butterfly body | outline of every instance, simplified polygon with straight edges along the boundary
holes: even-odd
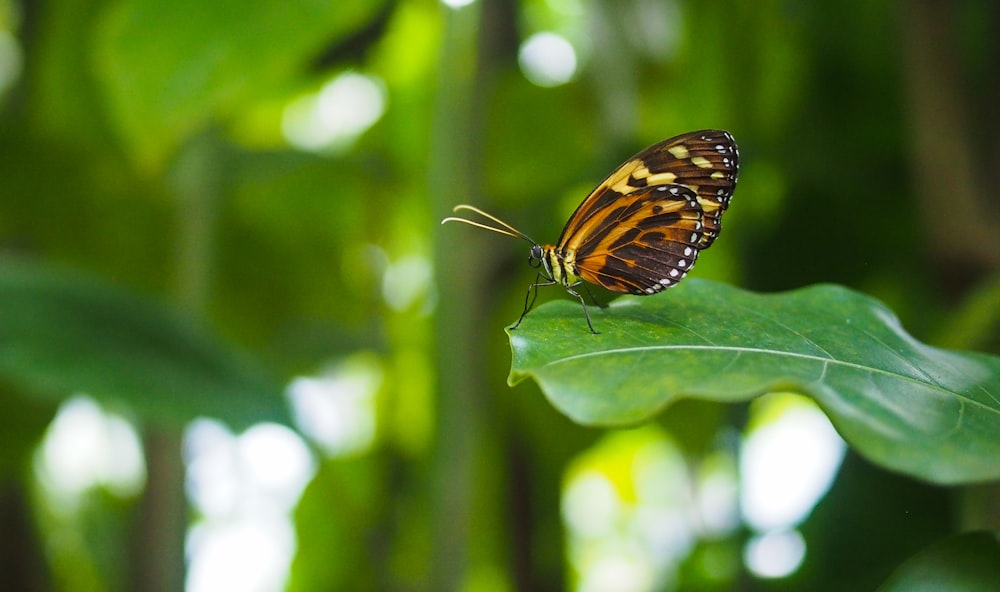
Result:
[[[650,295],[677,284],[692,267],[701,251],[711,246],[721,230],[721,216],[729,206],[738,176],[738,149],[731,135],[723,130],[702,130],[670,138],[647,148],[621,165],[590,193],[571,216],[555,245],[541,245],[511,226],[472,206],[457,206],[455,210],[471,210],[503,226],[498,228],[452,216],[443,221],[458,221],[524,239],[532,243],[528,262],[540,270],[535,282],[529,287],[524,310],[515,329],[533,305],[538,286],[560,284],[582,303],[590,331],[595,333],[584,300],[573,288],[585,280],[615,292]]]
[[[542,267],[546,276],[555,282],[572,285],[578,282],[580,278],[576,273],[575,258],[575,251],[564,252],[551,245],[534,245],[529,253],[529,265],[536,267]]]

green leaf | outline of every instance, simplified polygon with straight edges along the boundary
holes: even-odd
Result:
[[[894,592],[898,591],[915,592],[960,592],[991,592],[996,590],[1000,577],[1000,533],[982,531],[962,534],[935,543],[909,559],[898,568],[882,586],[878,588],[878,592]]]
[[[36,398],[57,401],[75,393],[85,393],[108,405],[123,405],[146,421],[167,425],[182,424],[199,416],[213,416],[226,421],[238,429],[259,421],[289,422],[280,383],[246,356],[242,356],[191,319],[141,298],[122,288],[78,275],[29,264],[0,263],[0,380]]]
[[[838,286],[822,285],[779,294],[762,295],[703,280],[691,280],[657,298],[622,297],[605,310],[590,309],[598,335],[590,335],[579,304],[568,299],[549,303],[531,312],[516,331],[508,331],[514,356],[509,381],[512,386],[527,377],[534,378],[557,409],[579,423],[597,425],[627,425],[644,421],[679,399],[687,397],[720,401],[741,401],[772,391],[793,391],[815,398],[844,439],[860,453],[881,466],[941,484],[1000,479],[1000,358],[981,354],[947,351],[923,345],[905,332],[892,312],[876,300]]]
[[[383,3],[360,0],[268,0],[260,2],[235,2],[227,0],[127,0],[114,3],[106,14],[97,37],[96,65],[102,79],[113,122],[134,152],[132,156],[144,167],[160,164],[187,137],[207,125],[213,116],[227,117],[251,99],[265,97],[304,74],[327,45],[333,45],[356,30],[379,10]]]

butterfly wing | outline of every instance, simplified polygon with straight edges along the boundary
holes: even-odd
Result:
[[[694,193],[703,213],[702,222],[704,227],[697,248],[704,249],[710,247],[721,230],[721,217],[729,205],[737,182],[739,161],[738,149],[732,136],[724,130],[702,130],[684,134],[662,141],[642,151],[617,168],[580,204],[565,226],[557,244],[562,251],[577,250],[593,228],[599,227],[623,197],[644,191],[649,187],[677,184],[687,187]]]
[[[705,233],[704,214],[696,193],[684,185],[660,185],[639,189],[619,198],[599,220],[592,216],[584,227],[584,236],[573,253],[573,272],[581,278],[614,291],[645,295],[656,293],[675,284],[683,278],[696,261]]]

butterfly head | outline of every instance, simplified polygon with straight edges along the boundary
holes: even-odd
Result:
[[[529,266],[533,268],[539,268],[544,264],[546,259],[543,247],[538,244],[533,244],[529,252]]]
[[[547,278],[552,281],[558,281],[566,274],[562,273],[563,267],[557,254],[554,247],[550,246],[544,246],[534,243],[529,252],[529,266],[535,269],[542,268],[541,273]]]

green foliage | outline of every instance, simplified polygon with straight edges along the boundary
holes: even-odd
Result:
[[[276,90],[291,83],[302,74],[304,56],[318,56],[324,44],[365,24],[378,9],[380,3],[349,1],[333,3],[313,0],[255,2],[251,3],[186,1],[165,3],[148,0],[121,3],[106,11],[98,27],[99,37],[95,65],[119,132],[134,150],[133,155],[142,168],[157,168],[188,139],[214,118],[224,119],[248,105],[250,101],[270,98]]]
[[[79,390],[112,407],[120,407],[138,416],[142,423],[182,426],[200,416],[221,417],[240,429],[261,421],[289,422],[280,383],[246,355],[239,355],[199,324],[175,311],[148,301],[121,288],[61,270],[10,262],[0,265],[0,309],[18,312],[0,316],[0,332],[7,342],[0,352],[0,373],[5,380],[40,397],[57,400]]]
[[[986,509],[958,520],[952,510],[961,484],[996,477],[997,362],[986,354],[958,354],[924,345],[998,353],[997,224],[990,181],[995,143],[996,14],[984,3],[906,10],[859,0],[837,3],[482,0],[455,10],[436,0],[294,0],[290,2],[66,0],[56,3],[0,2],[0,488],[3,568],[37,569],[31,588],[148,588],[181,578],[181,539],[168,550],[135,506],[149,506],[164,524],[185,524],[181,454],[175,449],[186,421],[205,414],[239,427],[264,419],[289,423],[280,393],[298,374],[316,375],[361,351],[381,373],[371,450],[324,460],[294,512],[298,551],[288,581],[291,589],[562,589],[574,585],[561,506],[565,472],[606,436],[566,418],[607,425],[650,421],[674,441],[693,475],[712,453],[734,462],[751,396],[773,389],[799,390],[819,402],[854,448],[879,467],[850,456],[830,492],[800,527],[810,546],[802,572],[779,582],[754,577],[738,564],[744,526],[696,542],[676,584],[683,589],[842,589],[874,589],[910,553],[962,528],[1000,528]],[[656,299],[624,299],[594,314],[600,336],[591,336],[575,301],[539,306],[515,334],[514,378],[535,377],[564,416],[527,380],[514,392],[503,382],[509,366],[501,323],[520,307],[528,280],[524,245],[437,224],[455,203],[473,203],[507,218],[537,239],[550,241],[588,190],[626,156],[664,137],[709,126],[731,130],[740,144],[744,169],[720,239],[699,262],[699,276],[763,292],[834,282],[874,296],[889,306],[834,286],[768,297],[694,280]],[[102,491],[69,535],[37,517],[36,449],[60,403],[82,392],[138,421],[153,460],[141,505]],[[372,78],[385,93],[387,110],[369,130],[324,152],[295,149],[282,133],[284,110],[349,70]],[[518,69],[518,44],[541,30],[563,33],[577,51],[577,76],[556,89],[532,86]],[[625,458],[607,455],[622,482],[632,478]],[[737,354],[711,348],[717,343],[769,352]],[[129,549],[160,570],[132,569]],[[946,553],[933,561],[962,566],[961,558]],[[606,342],[619,352],[596,356]]]
[[[1000,536],[993,532],[973,532],[959,535],[940,541],[923,550],[900,566],[885,584],[878,588],[878,592],[935,592],[944,591],[967,592],[988,592],[995,589],[1000,579]]]
[[[1000,375],[1000,357],[940,350],[917,342],[902,329],[894,315],[879,302],[841,287],[819,286],[777,295],[759,295],[712,282],[691,280],[660,298],[624,297],[593,317],[602,334],[589,335],[578,305],[569,301],[548,304],[531,313],[517,330],[508,330],[514,355],[510,381],[513,385],[527,377],[535,378],[553,404],[576,421],[597,425],[621,425],[646,420],[682,396],[721,401],[740,401],[768,392],[788,390],[814,397],[846,440],[863,455],[885,467],[934,482],[957,483],[1000,479]]]
[[[356,459],[324,463],[304,494],[296,510],[297,527],[301,535],[292,578],[288,590],[293,591],[352,589],[363,590],[376,590],[379,576],[378,563],[365,560],[377,554],[384,562],[386,553],[385,542],[378,540],[372,527],[386,519],[383,508],[374,502],[382,498],[377,463]],[[325,524],[324,528],[311,528],[315,524]],[[336,552],[336,560],[330,561],[332,552]]]

